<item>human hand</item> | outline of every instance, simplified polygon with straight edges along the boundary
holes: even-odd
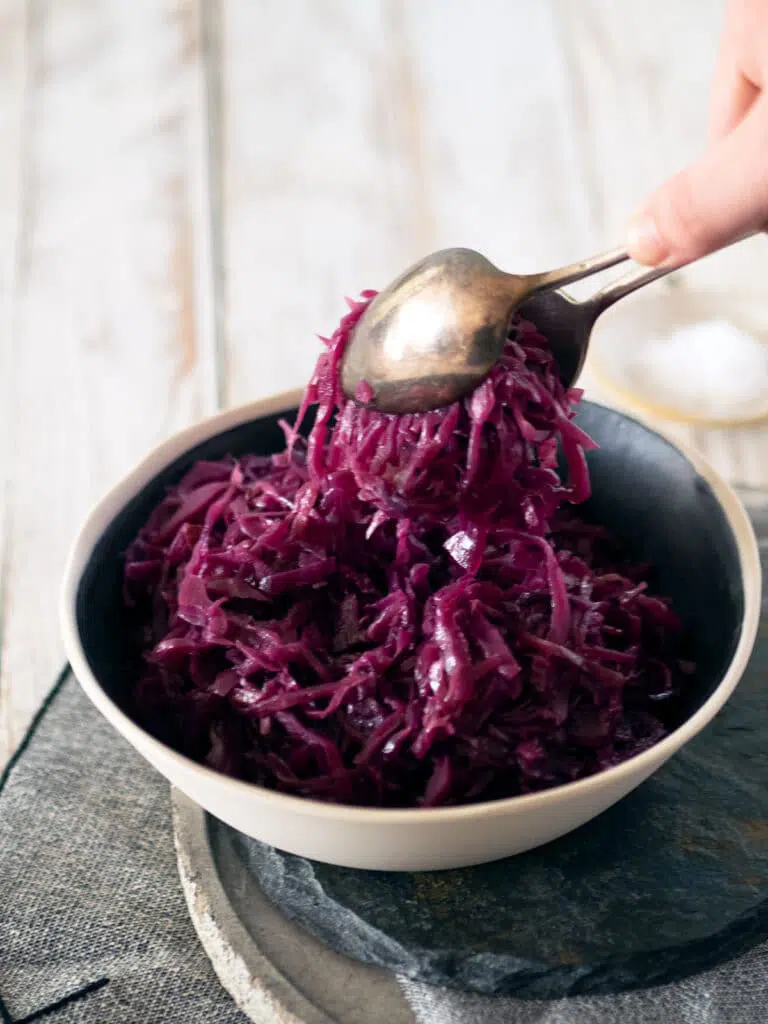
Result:
[[[768,229],[768,0],[727,0],[724,28],[710,102],[710,144],[701,158],[662,185],[631,219],[626,243],[632,258],[649,265],[677,266],[702,257],[750,233]]]

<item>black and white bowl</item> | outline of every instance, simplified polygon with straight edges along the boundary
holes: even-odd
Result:
[[[71,549],[61,592],[61,618],[69,660],[85,692],[111,723],[171,783],[210,813],[251,837],[305,857],[349,867],[389,870],[422,870],[452,868],[489,861],[534,848],[583,825],[633,790],[706,726],[727,701],[742,676],[755,641],[761,604],[761,573],[755,534],[740,499],[697,453],[683,449],[624,415],[584,402],[577,421],[601,446],[587,456],[593,485],[590,513],[627,544],[634,555],[659,566],[663,592],[670,597],[694,640],[698,667],[694,695],[685,721],[658,744],[621,764],[585,779],[533,794],[465,806],[430,809],[375,809],[336,805],[275,792],[219,774],[165,746],[131,719],[126,698],[138,668],[125,631],[121,584],[123,553],[164,493],[195,461],[248,452],[269,453],[281,449],[284,440],[277,421],[297,406],[298,394],[288,394],[226,412],[179,433],[156,448],[93,509]]]

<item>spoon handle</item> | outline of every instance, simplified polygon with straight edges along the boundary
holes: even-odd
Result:
[[[526,276],[526,297],[542,290],[557,288],[588,277],[628,260],[629,256],[625,249],[617,248],[551,271]]]
[[[640,265],[624,276],[600,289],[585,303],[592,307],[595,318],[619,300],[646,285],[660,279],[677,270],[682,269],[680,266],[648,268]],[[729,243],[726,248],[753,236],[756,232],[748,232]]]
[[[675,267],[637,267],[624,276],[600,289],[585,303],[593,308],[595,318],[619,300],[646,285],[666,276],[679,268]]]

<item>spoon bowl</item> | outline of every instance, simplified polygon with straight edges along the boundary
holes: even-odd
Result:
[[[483,380],[502,352],[512,315],[524,300],[544,289],[573,281],[626,260],[629,256],[620,249],[545,274],[515,275],[505,273],[479,253],[469,249],[453,248],[433,253],[406,270],[371,302],[355,329],[342,366],[342,385],[346,395],[387,413],[417,412],[447,405],[473,390]]]
[[[461,247],[437,251],[411,266],[373,300],[357,324],[343,360],[341,378],[345,395],[380,411],[397,414],[428,411],[451,403],[477,388],[502,353],[513,314],[518,311],[533,322],[546,337],[556,359],[564,386],[574,385],[585,361],[594,322],[610,305],[639,288],[672,272],[676,267],[638,268],[581,302],[574,299],[560,288],[630,259],[621,248],[541,274],[515,275],[503,272],[481,254]]]

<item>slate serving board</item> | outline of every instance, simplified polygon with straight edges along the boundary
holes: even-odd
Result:
[[[704,732],[643,786],[593,822],[542,849],[492,864],[455,871],[417,874],[364,872],[311,862],[253,841],[210,817],[207,822],[209,841],[221,887],[242,904],[243,878],[287,917],[335,951],[365,963],[429,982],[484,993],[506,993],[529,998],[556,998],[565,994],[613,992],[672,981],[733,957],[768,937],[768,614],[765,607],[760,636],[749,670],[726,708]],[[768,512],[758,512],[756,518],[764,566],[768,563]]]

